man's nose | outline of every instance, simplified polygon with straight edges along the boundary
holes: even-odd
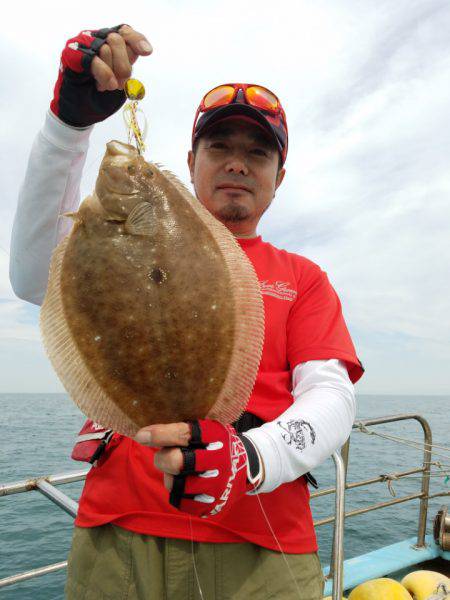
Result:
[[[241,174],[246,175],[248,174],[248,170],[247,166],[245,162],[241,157],[235,155],[232,157],[230,157],[225,166],[226,173],[237,173]]]

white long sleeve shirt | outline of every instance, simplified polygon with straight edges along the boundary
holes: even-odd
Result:
[[[68,233],[71,227],[69,219],[58,218],[64,213],[76,210],[80,200],[80,183],[89,143],[89,137],[93,127],[80,130],[67,126],[49,112],[44,125],[34,141],[24,181],[21,188],[12,233],[10,267],[10,280],[17,297],[38,305],[42,304],[46,291],[51,255],[54,248]],[[343,361],[331,358],[327,360],[313,360],[299,364],[293,370],[293,404],[275,420],[245,433],[256,447],[264,465],[265,478],[257,492],[270,492],[281,484],[295,479],[318,466],[347,440],[357,411],[354,390]]]

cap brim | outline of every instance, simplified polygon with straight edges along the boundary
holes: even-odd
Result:
[[[281,144],[273,128],[266,118],[264,114],[251,105],[239,103],[234,103],[204,112],[198,121],[193,138],[193,142],[208,130],[211,126],[228,117],[237,116],[244,116],[254,121],[264,129],[274,141],[281,154],[283,149]]]

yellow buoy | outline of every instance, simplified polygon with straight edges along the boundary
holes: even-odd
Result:
[[[431,595],[437,594],[439,584],[443,584],[447,586],[450,595],[450,581],[446,576],[434,571],[423,570],[419,570],[408,574],[402,579],[401,583],[412,595],[415,600],[428,600]],[[441,596],[445,599],[445,594]]]
[[[347,600],[412,600],[412,597],[406,589],[401,584],[394,580],[389,578],[379,578],[362,583],[352,590]]]

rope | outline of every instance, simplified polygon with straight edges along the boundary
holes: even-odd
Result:
[[[442,445],[434,444],[429,444],[425,442],[419,442],[419,441],[392,435],[380,433],[369,429],[361,422],[355,423],[357,430],[368,435],[373,435],[385,439],[406,445],[420,450],[424,450],[426,449],[436,456],[439,456],[448,459],[450,458],[450,448]],[[444,454],[437,452],[432,449],[435,448],[443,449],[449,452],[449,454]]]
[[[393,486],[393,481],[395,481],[399,479],[398,475],[392,474],[381,474],[380,477],[382,477],[382,482],[387,482],[388,489],[392,497],[396,497],[396,493],[395,490]]]
[[[365,424],[361,422],[356,423],[357,430],[368,435],[372,435],[421,450],[427,449],[434,455],[448,459],[450,456],[435,451],[434,448],[442,449],[450,452],[450,448],[437,444],[431,444],[397,436],[387,434],[383,434],[367,428]],[[425,472],[426,467],[436,466],[439,470],[428,472],[429,477],[445,477],[444,482],[446,485],[450,480],[450,464],[443,463],[440,461],[424,461],[424,467],[423,471]],[[393,482],[403,478],[410,479],[422,479],[424,475],[400,475],[393,473],[381,474],[382,482],[386,482],[389,492],[392,497],[396,496]]]

